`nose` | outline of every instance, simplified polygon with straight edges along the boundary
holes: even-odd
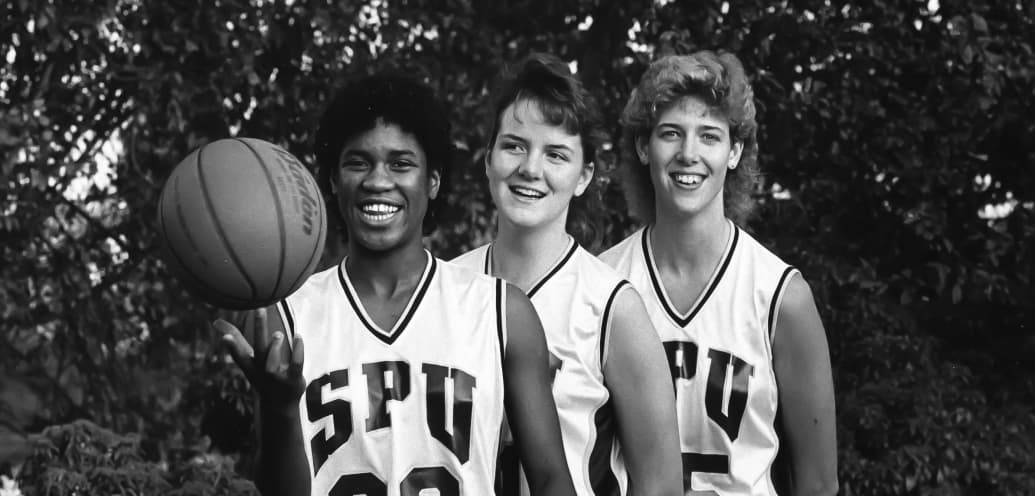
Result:
[[[679,159],[684,163],[689,164],[693,164],[697,162],[699,158],[698,148],[695,140],[691,137],[685,137],[682,142],[679,153]]]
[[[393,184],[386,164],[382,162],[378,162],[372,167],[363,178],[361,185],[364,189],[371,191],[385,191],[391,189]]]
[[[532,179],[537,179],[541,177],[543,172],[542,159],[542,155],[537,153],[525,155],[518,167],[518,174],[525,178]]]

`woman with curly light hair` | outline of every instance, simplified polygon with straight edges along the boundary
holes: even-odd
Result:
[[[832,375],[825,332],[809,287],[800,274],[736,225],[746,219],[754,206],[751,194],[758,182],[756,114],[751,87],[742,65],[735,55],[701,51],[688,55],[668,55],[651,64],[631,96],[622,114],[622,186],[633,214],[647,225],[600,256],[641,292],[653,324],[664,345],[675,389],[685,491],[710,491],[723,495],[776,495],[774,480],[786,480],[790,494],[833,494],[837,492],[835,411]],[[778,451],[788,461],[785,473],[774,469]]]

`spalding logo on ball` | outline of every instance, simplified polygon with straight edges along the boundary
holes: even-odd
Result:
[[[214,306],[231,309],[253,309],[271,304],[294,292],[314,271],[320,259],[326,234],[326,210],[314,178],[294,156],[278,146],[258,139],[236,138],[215,141],[195,150],[177,165],[163,187],[158,208],[158,227],[165,259],[179,279],[193,294]]]

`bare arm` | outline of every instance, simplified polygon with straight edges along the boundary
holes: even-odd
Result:
[[[639,294],[627,286],[616,295],[612,308],[603,369],[605,380],[613,398],[617,415],[619,435],[630,478],[629,495],[682,495],[682,468],[675,403],[671,379],[662,345],[651,323]]]
[[[789,452],[791,495],[832,495],[838,492],[835,405],[832,375],[826,335],[809,287],[800,276],[791,276],[780,306],[773,338],[774,367],[779,389],[779,404],[783,434],[781,441]]]
[[[304,350],[301,338],[297,336],[290,347],[287,343],[286,332],[275,306],[247,314],[234,325],[219,318],[212,325],[221,336],[235,362],[243,371],[257,394],[258,406],[256,412],[259,446],[258,465],[255,480],[257,488],[264,496],[310,494],[309,464],[304,449],[298,406],[304,383],[301,374]],[[274,318],[267,318],[268,312],[272,312]]]
[[[527,478],[532,495],[536,496],[575,495],[574,489],[565,458],[555,403],[552,395],[548,367],[548,354],[543,329],[534,309],[526,296],[513,286],[506,284],[507,325],[508,337],[504,365],[505,399],[507,415]]]

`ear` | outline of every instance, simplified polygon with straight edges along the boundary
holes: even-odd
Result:
[[[641,165],[648,165],[648,152],[647,154],[648,137],[638,136],[635,140],[635,145],[636,153]]]
[[[737,142],[733,144],[729,155],[728,168],[731,170],[735,169],[739,164],[740,159],[742,155],[744,144],[743,146],[743,142]]]
[[[436,199],[439,191],[441,179],[440,172],[439,170],[429,170],[428,177],[428,195],[430,199]]]
[[[574,196],[581,196],[591,183],[595,172],[595,163],[589,162],[584,164],[580,172],[580,175],[574,191]]]

